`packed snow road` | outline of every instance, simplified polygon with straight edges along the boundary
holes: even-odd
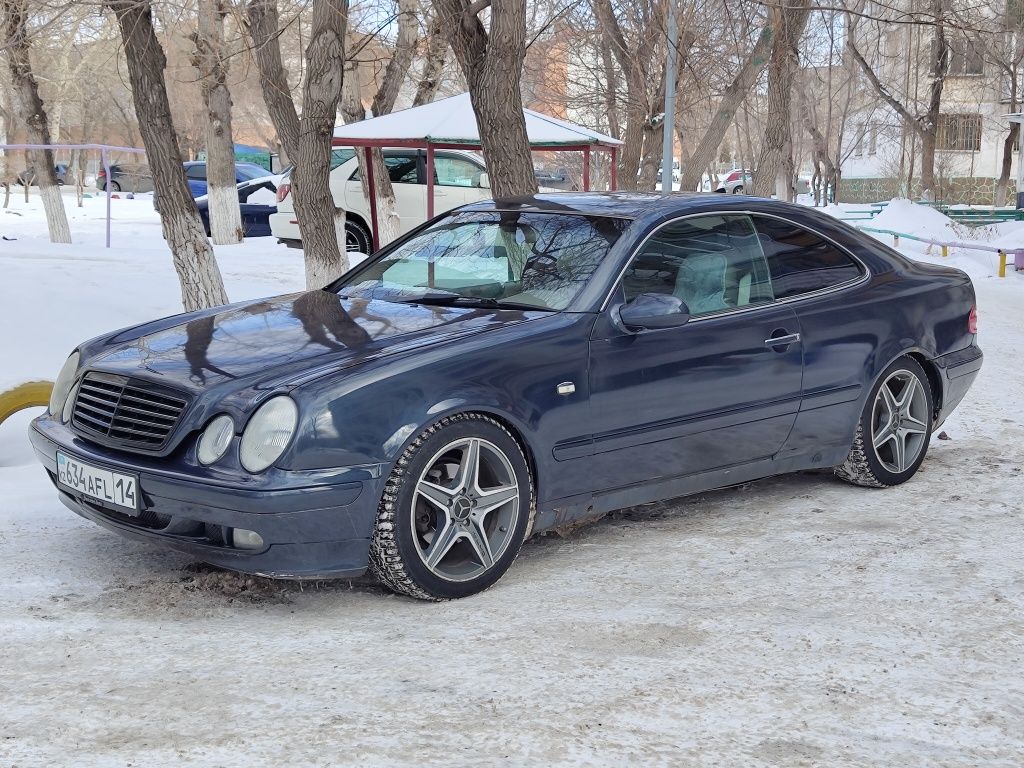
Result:
[[[896,766],[1020,766],[1024,761],[1024,536],[1022,532],[1024,384],[1019,365],[1024,279],[997,280],[984,265],[975,269],[986,363],[975,386],[912,482],[884,491],[849,487],[822,473],[785,477],[619,513],[567,537],[533,540],[498,586],[471,599],[431,605],[392,596],[370,584],[273,582],[208,569],[170,552],[121,539],[65,511],[25,443],[26,414],[0,430],[0,766],[326,766],[519,765]],[[229,288],[244,293],[241,262],[226,258]]]

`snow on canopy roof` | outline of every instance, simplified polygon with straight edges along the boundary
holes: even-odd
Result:
[[[480,145],[480,139],[476,119],[468,92],[426,104],[354,123],[337,126],[334,131],[335,145],[372,143],[377,144],[421,142],[426,143]],[[532,146],[589,145],[619,146],[621,141],[580,126],[524,108],[528,138]]]

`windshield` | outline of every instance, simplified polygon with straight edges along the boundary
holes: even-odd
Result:
[[[555,311],[565,309],[583,287],[630,221],[616,218],[557,214],[513,212],[472,212],[451,215],[346,278],[336,289],[348,296],[399,302],[504,306]]]

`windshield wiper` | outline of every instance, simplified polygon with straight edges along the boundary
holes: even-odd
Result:
[[[553,312],[558,311],[551,308],[518,302],[507,301],[486,297],[477,297],[454,294],[428,294],[418,297],[401,300],[401,303],[408,303],[439,306],[472,306],[503,309],[518,309],[536,311]]]

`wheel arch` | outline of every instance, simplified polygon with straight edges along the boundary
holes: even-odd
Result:
[[[920,351],[915,350],[905,353],[910,357],[919,363],[925,372],[932,392],[933,406],[933,411],[932,416],[934,420],[941,410],[943,395],[942,379],[938,368],[933,361]]]
[[[509,433],[519,446],[526,460],[533,484],[535,497],[537,497],[540,477],[536,453],[527,436],[527,431],[524,426],[506,412],[491,406],[468,403],[428,414],[430,418],[426,420],[411,434],[406,439],[400,448],[394,454],[395,461],[403,455],[408,446],[416,440],[420,434],[441,420],[458,415],[473,415],[485,417],[496,422]]]

